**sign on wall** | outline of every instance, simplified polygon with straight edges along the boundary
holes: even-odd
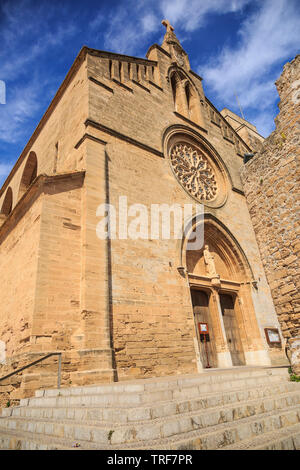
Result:
[[[280,346],[281,348],[281,340],[279,332],[280,331],[276,328],[266,328],[264,329],[267,341],[270,347],[271,346]]]

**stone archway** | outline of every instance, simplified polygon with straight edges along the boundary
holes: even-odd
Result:
[[[206,322],[210,331],[210,354],[213,367],[227,367],[249,365],[270,365],[269,355],[264,348],[253,304],[251,291],[254,287],[254,281],[251,268],[244,253],[238,243],[226,228],[214,216],[206,216],[203,221],[204,227],[204,246],[199,250],[186,251],[186,240],[183,245],[182,261],[187,273],[191,294],[196,331],[202,365],[204,360],[203,342],[198,334],[199,322]]]

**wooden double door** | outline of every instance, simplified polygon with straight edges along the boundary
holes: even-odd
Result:
[[[191,292],[194,316],[199,346],[200,356],[203,367],[207,367],[208,363],[212,367],[217,367],[217,357],[216,346],[210,309],[210,301],[209,294],[205,291],[196,289],[192,289]],[[245,365],[245,359],[241,342],[238,323],[236,318],[235,305],[235,298],[230,294],[219,294],[220,304],[227,343],[231,356],[233,366],[238,366]],[[199,332],[199,323],[205,323],[208,325],[209,337],[204,338]],[[205,339],[208,340],[205,345]]]
[[[235,307],[235,303],[236,299],[230,294],[219,294],[221,308],[223,320],[226,336],[227,342],[231,356],[233,366],[245,365],[245,359],[241,341],[240,337],[239,328],[236,317]]]
[[[191,292],[194,316],[196,331],[199,347],[200,357],[202,364],[204,368],[208,366],[213,367],[217,367],[217,357],[215,341],[214,334],[211,317],[209,309],[209,295],[204,291],[193,289],[192,288]],[[208,325],[208,329],[209,335],[205,339],[203,335],[200,335],[199,328],[199,324],[205,323]]]

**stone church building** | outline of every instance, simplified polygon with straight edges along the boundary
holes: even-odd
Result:
[[[149,48],[146,59],[127,56],[83,47],[0,191],[0,299],[0,338],[6,349],[6,361],[0,369],[0,376],[52,352],[62,352],[62,385],[81,385],[170,375],[202,373],[207,366],[224,369],[236,366],[256,366],[287,365],[285,346],[240,176],[244,155],[259,149],[264,140],[253,125],[226,109],[220,113],[204,94],[201,77],[191,70],[188,55],[183,49],[169,23],[165,22],[166,32],[162,45],[154,44]],[[204,244],[197,250],[188,250],[189,231],[181,239],[145,238],[98,238],[96,230],[100,220],[98,209],[101,204],[108,203],[118,208],[121,196],[126,196],[128,205],[141,204],[150,209],[152,204],[167,205],[204,204],[204,216],[200,223],[204,231]],[[53,357],[17,376],[11,384],[1,387],[13,397],[29,396],[36,388],[56,386],[57,358]],[[198,222],[192,217],[189,222],[192,229]],[[208,329],[209,335],[201,332],[201,325]]]

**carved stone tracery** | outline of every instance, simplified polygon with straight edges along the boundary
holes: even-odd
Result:
[[[205,156],[200,150],[188,144],[182,143],[178,143],[171,149],[170,159],[174,172],[182,186],[194,197],[202,201],[212,201],[216,196],[218,188],[215,173],[207,158]]]

